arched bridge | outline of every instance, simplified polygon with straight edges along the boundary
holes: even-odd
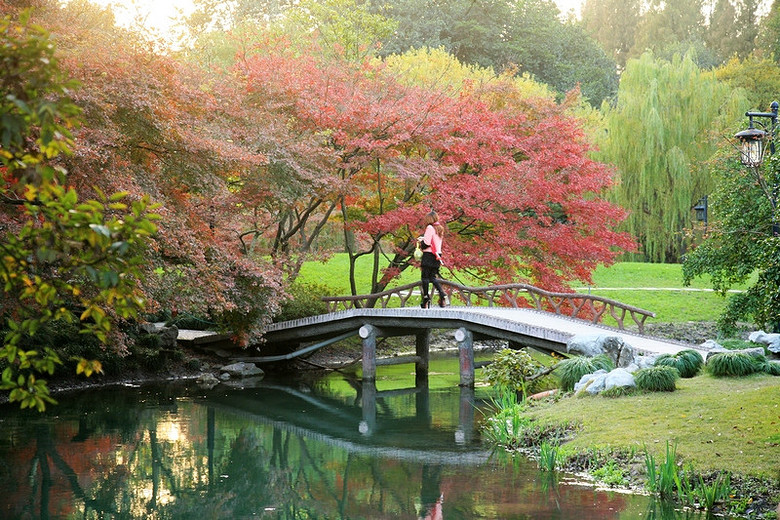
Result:
[[[370,380],[375,378],[377,365],[415,363],[418,378],[427,378],[430,335],[431,329],[455,329],[454,337],[461,357],[461,385],[469,386],[474,384],[473,341],[481,339],[503,339],[514,347],[530,346],[542,351],[565,353],[568,340],[575,335],[618,335],[637,351],[651,354],[674,353],[692,346],[686,344],[652,338],[625,329],[626,316],[631,316],[639,331],[643,330],[644,321],[655,313],[596,296],[576,293],[553,293],[521,284],[475,288],[444,282],[451,304],[444,308],[419,308],[419,282],[376,294],[325,298],[331,313],[272,324],[264,335],[266,343],[270,348],[283,346],[287,353],[271,356],[239,358],[245,361],[260,363],[291,359],[358,334],[363,340],[363,377]],[[415,355],[385,360],[376,359],[376,338],[402,335],[415,336]],[[605,313],[616,320],[618,327],[609,327],[597,322]]]
[[[525,284],[509,284],[480,287],[469,287],[445,280],[439,280],[452,306],[477,306],[523,308],[531,308],[599,323],[605,315],[615,320],[619,329],[624,329],[627,317],[632,320],[641,334],[643,332],[645,320],[649,317],[656,317],[653,312],[622,303],[618,301],[590,294],[550,292],[537,287]],[[419,281],[373,294],[350,296],[326,297],[322,299],[328,304],[329,312],[359,308],[392,308],[412,306],[419,306],[421,302],[420,293],[421,282]],[[431,306],[436,307],[432,301]]]

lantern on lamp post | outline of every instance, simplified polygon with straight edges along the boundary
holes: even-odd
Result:
[[[754,128],[752,119],[751,119],[749,128],[739,132],[734,136],[740,141],[740,159],[743,165],[755,168],[760,167],[763,161],[764,153],[764,141],[770,133],[763,130]]]
[[[693,207],[696,215],[696,220],[699,222],[703,222],[706,230],[708,219],[708,196],[706,195],[698,201],[697,205]]]
[[[740,159],[742,164],[754,170],[759,185],[769,200],[772,213],[772,233],[774,237],[780,235],[780,226],[777,221],[777,182],[776,175],[773,171],[771,182],[767,181],[761,173],[761,168],[765,155],[767,142],[769,146],[769,156],[775,153],[774,137],[780,103],[773,101],[770,107],[771,112],[746,112],[745,114],[749,119],[749,125],[747,129],[737,133],[734,137],[740,141]],[[756,122],[768,130],[754,128],[754,118],[770,119],[769,126],[762,124],[760,121]]]

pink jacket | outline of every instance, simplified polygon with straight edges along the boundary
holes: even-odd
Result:
[[[424,238],[424,242],[431,245],[430,251],[435,255],[437,259],[441,260],[440,256],[442,247],[442,239],[436,232],[434,226],[429,224],[425,229]]]

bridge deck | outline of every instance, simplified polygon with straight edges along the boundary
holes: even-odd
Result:
[[[386,309],[355,309],[273,324],[269,328],[265,337],[269,344],[289,343],[294,344],[310,341],[320,341],[352,331],[356,331],[362,326],[368,324],[382,329],[386,335],[409,335],[425,329],[452,329],[465,328],[471,331],[476,339],[503,339],[549,351],[566,352],[567,340],[576,335],[617,335],[637,351],[649,354],[675,353],[681,350],[696,347],[689,344],[654,338],[611,327],[582,320],[531,309],[488,307],[453,307],[425,309],[406,307]]]

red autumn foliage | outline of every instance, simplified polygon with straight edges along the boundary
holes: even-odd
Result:
[[[630,237],[613,231],[624,212],[599,197],[612,181],[612,171],[588,158],[590,148],[576,120],[565,114],[565,107],[546,100],[523,100],[509,83],[457,94],[407,84],[376,61],[354,63],[291,51],[278,41],[264,42],[241,59],[234,75],[204,70],[179,58],[161,55],[132,35],[117,29],[105,11],[92,7],[62,9],[46,1],[35,16],[56,34],[61,62],[82,85],[73,98],[84,109],[84,124],[75,133],[74,155],[66,159],[70,182],[87,198],[94,186],[108,193],[125,190],[138,197],[145,193],[162,204],[160,230],[147,258],[149,270],[144,289],[152,309],[211,316],[236,332],[245,344],[253,339],[276,308],[282,268],[294,272],[322,230],[337,216],[350,240],[347,248],[353,258],[380,250],[390,259],[384,277],[373,280],[373,290],[381,290],[408,265],[420,218],[433,206],[447,223],[446,262],[453,269],[467,269],[498,282],[525,281],[553,290],[563,290],[571,280],[588,281],[596,265],[613,261],[619,252],[634,248]]]
[[[229,77],[215,83],[201,71],[169,56],[160,55],[132,34],[116,27],[108,11],[84,4],[62,8],[51,2],[34,11],[35,20],[56,36],[58,58],[67,75],[78,80],[82,86],[72,92],[73,101],[83,109],[82,126],[74,131],[73,154],[63,160],[68,172],[68,181],[85,198],[93,196],[95,187],[106,193],[128,191],[132,199],[149,193],[154,201],[162,203],[159,231],[148,252],[148,270],[144,286],[149,312],[165,311],[205,316],[236,333],[236,339],[244,345],[257,338],[277,307],[280,295],[281,274],[268,261],[246,255],[237,236],[247,228],[234,183],[267,160],[252,140],[254,120],[236,100],[242,97],[232,87]]]
[[[370,252],[384,242],[392,241],[395,248],[390,268],[394,274],[408,265],[411,241],[420,231],[418,221],[432,207],[447,221],[446,262],[452,269],[469,269],[497,282],[524,281],[552,290],[563,290],[571,280],[588,281],[597,264],[612,262],[621,251],[635,247],[631,237],[613,230],[625,212],[599,197],[612,182],[613,171],[587,157],[590,148],[576,119],[565,115],[562,107],[548,100],[515,101],[507,97],[499,108],[490,106],[477,91],[453,97],[442,92],[407,86],[374,62],[355,64],[334,61],[322,62],[309,55],[279,52],[277,47],[267,47],[243,63],[248,89],[255,96],[287,100],[286,108],[300,133],[318,133],[333,155],[319,175],[330,180],[331,191],[322,195],[340,203],[346,229],[357,233],[363,248],[351,251],[354,257]],[[374,290],[382,289],[389,281],[388,276],[374,284]]]

